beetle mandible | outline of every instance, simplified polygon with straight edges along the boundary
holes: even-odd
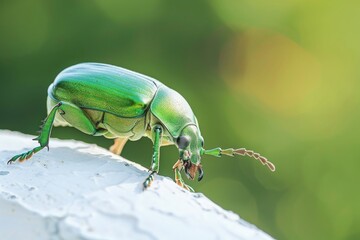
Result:
[[[160,146],[175,145],[179,151],[179,158],[173,167],[176,183],[187,190],[194,191],[189,185],[185,184],[181,176],[182,169],[188,178],[193,180],[198,171],[198,182],[204,177],[201,162],[201,155],[207,154],[218,157],[224,155],[231,156],[240,155],[253,157],[268,167],[271,171],[275,171],[275,166],[264,157],[253,151],[242,148],[236,149],[230,148],[226,149],[216,148],[208,150],[204,150],[204,140],[201,135],[198,122],[191,108],[185,99],[177,92],[171,89],[155,79],[129,70],[108,64],[94,63],[81,63],[70,67],[60,72],[48,89],[47,105],[48,115],[43,122],[39,136],[35,138],[40,146],[21,154],[16,155],[8,161],[8,164],[17,160],[22,161],[29,159],[35,153],[48,146],[51,132],[53,126],[72,126],[87,134],[95,136],[103,136],[107,138],[115,139],[114,144],[110,147],[110,151],[116,154],[120,154],[127,140],[135,141],[145,136],[151,139],[153,143],[153,153],[148,176],[143,183],[143,189],[149,188],[154,179],[154,175],[159,172]]]

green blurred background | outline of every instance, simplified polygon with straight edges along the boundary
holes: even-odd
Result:
[[[356,172],[360,168],[358,146],[359,98],[360,56],[360,1],[258,0],[165,1],[160,0],[117,1],[97,0],[90,1],[0,0],[0,128],[35,134],[41,119],[46,116],[46,94],[48,86],[62,69],[76,63],[90,61],[114,64],[152,76],[181,93],[191,105],[199,121],[206,147],[244,147],[258,151],[276,164],[277,170],[274,174],[254,160],[244,157],[219,159],[208,156],[203,158],[205,176],[203,182],[190,184],[226,209],[236,212],[243,218],[279,239],[360,239],[360,210],[359,176]],[[127,144],[122,156],[148,167],[151,159],[151,143],[147,138]],[[52,137],[77,139],[107,147],[113,143],[109,140],[87,136],[72,128],[55,128]],[[178,155],[176,147],[166,147],[162,149],[161,175],[173,177],[171,168]]]

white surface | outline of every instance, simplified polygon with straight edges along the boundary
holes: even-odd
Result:
[[[6,165],[7,160],[14,155],[30,149],[38,145],[31,136],[13,132],[0,130],[0,239],[197,239],[201,240],[222,239],[272,239],[271,237],[241,219],[236,214],[224,210],[199,193],[190,193],[180,188],[169,178],[158,176],[150,188],[146,191],[142,191],[142,183],[147,175],[146,169],[136,164],[114,155],[102,148],[76,141],[51,139],[49,152],[45,149],[36,154],[29,160],[25,162]]]

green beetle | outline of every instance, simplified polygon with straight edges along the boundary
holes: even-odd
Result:
[[[127,140],[135,141],[145,136],[151,139],[153,143],[153,152],[150,169],[150,173],[143,183],[144,189],[148,188],[154,180],[154,176],[159,170],[160,146],[176,145],[179,150],[179,159],[173,167],[176,183],[187,190],[194,191],[191,187],[185,184],[181,176],[181,171],[184,170],[187,177],[193,180],[198,171],[198,180],[202,180],[203,172],[200,160],[203,153],[219,157],[223,155],[233,156],[238,155],[247,155],[261,161],[261,163],[268,166],[270,170],[275,171],[275,166],[264,157],[257,153],[243,148],[237,149],[225,149],[217,148],[209,150],[204,149],[204,140],[201,135],[198,122],[191,108],[185,99],[178,93],[153,78],[116,66],[98,63],[82,63],[70,67],[62,71],[48,89],[47,107],[48,115],[41,127],[40,135],[33,140],[39,141],[39,146],[27,152],[17,155],[10,159],[8,163],[27,160],[35,153],[48,146],[51,132],[53,126],[72,126],[89,135],[98,136],[115,139],[114,145],[109,150],[116,154],[120,154]]]

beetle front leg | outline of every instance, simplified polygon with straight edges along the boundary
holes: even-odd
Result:
[[[195,192],[193,188],[185,183],[182,178],[181,173],[181,169],[183,168],[183,164],[181,160],[179,160],[174,164],[173,168],[175,175],[175,181],[180,187],[184,188],[189,191],[194,192]]]
[[[159,171],[160,151],[160,145],[161,139],[162,129],[160,126],[156,126],[154,129],[154,138],[153,153],[151,165],[149,171],[151,171],[150,175],[147,177],[143,184],[143,186],[144,190],[150,186],[154,179],[154,175],[158,173]]]

